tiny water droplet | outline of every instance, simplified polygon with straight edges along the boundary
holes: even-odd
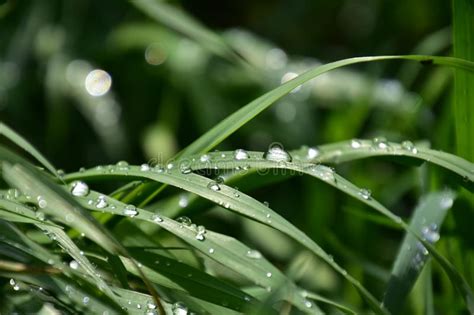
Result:
[[[205,163],[205,162],[209,162],[210,160],[210,156],[207,154],[205,154],[200,157],[200,162]]]
[[[197,232],[196,237],[195,235],[196,240],[200,241],[204,241],[205,240],[205,236],[206,230],[204,226],[200,225],[197,228]]]
[[[312,306],[312,302],[308,300],[306,300],[305,299],[304,304],[307,308],[311,308]]]
[[[76,270],[79,268],[79,263],[75,260],[71,260],[69,263],[70,268]]]
[[[105,208],[109,205],[108,204],[106,200],[106,197],[103,195],[99,195],[96,201],[96,205],[95,203],[96,208],[101,209]]]
[[[126,206],[125,205],[123,212],[123,214],[127,216],[132,218],[136,216],[138,213],[135,206],[130,204]]]
[[[181,194],[179,197],[178,205],[182,208],[184,208],[188,206],[189,202],[188,198],[186,194]]]
[[[376,149],[380,149],[384,150],[389,148],[389,145],[387,141],[384,137],[378,137],[373,139],[373,145]]]
[[[159,222],[157,223],[162,222],[163,222],[163,219],[157,214],[153,214],[151,218],[153,222]]]
[[[353,139],[352,141],[351,139],[351,144],[350,144],[353,149],[357,149],[361,147],[362,145],[361,141],[357,139]]]
[[[433,243],[437,242],[440,238],[440,235],[437,230],[437,225],[431,225],[428,227],[429,226],[424,226],[421,231],[423,239],[429,242],[429,243]]]
[[[37,199],[38,204],[39,208],[43,208],[47,207],[47,202],[44,198],[43,196],[38,196]]]
[[[74,181],[71,185],[71,194],[74,196],[80,197],[84,197],[88,195],[90,190],[89,189],[88,185],[84,182],[80,181]]]
[[[401,145],[403,149],[408,151],[414,154],[417,154],[418,152],[417,148],[415,146],[411,141],[407,140],[405,141],[403,141]]]
[[[210,254],[213,254],[215,252],[214,248],[210,248],[209,251]]]
[[[188,308],[181,302],[177,302],[173,304],[172,309],[173,315],[188,315]]]
[[[192,173],[192,169],[189,166],[185,165],[181,165],[180,168],[181,173],[184,174],[188,174]]]
[[[89,303],[90,299],[88,296],[85,296],[82,301],[83,301],[83,304],[86,305]]]
[[[274,144],[269,147],[268,151],[264,153],[263,158],[270,161],[279,162],[291,162],[292,158],[290,154],[283,149],[280,145],[276,145]]]
[[[246,150],[240,149],[238,149],[234,151],[234,158],[237,160],[242,160],[249,159],[249,155]]]
[[[272,273],[271,272],[267,272],[266,275],[267,278],[271,278],[272,277]]]
[[[185,216],[182,216],[178,217],[176,221],[186,226],[191,226],[192,222],[190,218]]]
[[[371,198],[371,191],[367,189],[363,188],[361,188],[358,193],[363,199],[368,200]]]
[[[144,165],[143,163],[140,167],[140,171],[144,171],[145,172],[150,171],[150,167],[149,164],[144,163]]]
[[[255,250],[248,250],[246,254],[247,257],[254,259],[258,259],[262,258],[262,255],[259,251]]]
[[[212,190],[215,191],[220,191],[221,189],[219,185],[216,181],[212,181],[208,183],[207,187]]]
[[[307,152],[306,158],[310,160],[311,160],[319,156],[320,154],[320,150],[318,148],[314,147],[310,147]]]

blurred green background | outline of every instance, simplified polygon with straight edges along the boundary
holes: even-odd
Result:
[[[0,119],[27,138],[58,167],[66,171],[124,160],[136,164],[158,159],[163,162],[231,113],[287,79],[317,64],[355,56],[418,53],[440,55],[450,55],[450,2],[441,0],[395,1],[366,0],[298,1],[168,1],[220,35],[250,63],[250,69],[222,57],[163,22],[149,17],[146,11],[127,1],[3,1],[0,8]],[[451,69],[399,62],[357,65],[316,78],[279,102],[240,130],[219,146],[220,150],[240,148],[265,151],[272,142],[279,142],[288,150],[348,139],[383,136],[392,141],[413,140],[453,153],[453,139],[450,108]],[[268,188],[261,188],[250,193],[257,198],[266,201],[330,252],[374,292],[382,292],[402,233],[386,226],[373,223],[364,207],[323,184],[299,176]],[[427,167],[409,168],[378,159],[370,159],[336,167],[339,172],[360,186],[369,188],[375,197],[397,214],[408,217],[420,193],[427,191]],[[284,267],[299,269],[298,258],[309,267],[300,274],[302,283],[317,261],[308,262],[294,245],[274,231],[254,228],[252,222],[215,214],[197,218],[211,229],[225,232],[253,245]],[[357,295],[329,271],[318,274],[319,282],[306,284],[311,288],[344,297],[346,301],[359,301]],[[94,69],[102,69],[112,77],[112,88],[102,96],[90,96],[84,87],[85,76]],[[452,287],[439,285],[437,304],[447,303],[455,309],[459,305],[452,303]],[[435,284],[448,281],[440,274]],[[234,222],[232,230],[225,224],[223,220]]]

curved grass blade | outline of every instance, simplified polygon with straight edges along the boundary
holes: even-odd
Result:
[[[365,158],[386,156],[390,157],[407,158],[415,160],[419,160],[439,166],[456,174],[462,179],[460,183],[470,190],[474,190],[474,164],[458,156],[452,154],[415,145],[409,141],[398,143],[384,141],[382,146],[372,140],[366,140],[354,139],[352,140],[322,145],[317,147],[318,155],[312,159],[308,159],[308,148],[292,151],[292,155],[297,159],[303,161],[319,163],[332,163],[337,164]]]
[[[474,62],[467,61],[462,59],[447,57],[416,55],[404,55],[400,56],[386,56],[358,57],[346,59],[319,66],[308,71],[270,91],[251,102],[229,116],[185,148],[178,156],[183,156],[207,152],[213,148],[241,127],[267,108],[299,86],[312,79],[322,74],[335,69],[354,64],[388,60],[407,60],[416,61],[425,64],[431,64],[447,66],[469,71],[474,72]]]
[[[314,253],[325,261],[352,284],[376,312],[380,314],[385,313],[375,298],[355,279],[351,276],[333,260],[332,256],[328,255],[324,250],[306,235],[278,214],[262,203],[232,188],[225,185],[218,185],[211,180],[193,173],[189,173],[184,175],[176,167],[166,172],[160,169],[156,172],[152,171],[141,171],[139,166],[129,166],[126,170],[120,169],[115,166],[109,166],[112,168],[103,168],[102,170],[92,169],[77,173],[73,173],[66,176],[64,180],[76,180],[74,179],[90,180],[103,178],[126,177],[131,179],[144,178],[149,179],[183,189],[189,191],[214,202],[251,219],[272,227],[286,234],[309,249]],[[271,168],[278,167],[291,169],[291,164],[281,164],[261,159],[262,153],[260,153],[258,161],[251,159],[239,162],[241,168],[252,165],[252,167]],[[293,166],[294,170],[301,171],[299,167]],[[400,219],[386,210],[387,213],[393,217]],[[353,193],[357,197],[357,191]],[[212,188],[213,185],[217,185],[217,187]],[[231,167],[236,167],[237,163]],[[307,163],[311,166],[315,165]]]
[[[136,208],[136,214],[134,214],[134,219],[145,220],[151,223],[156,224],[185,241],[203,254],[240,274],[245,277],[263,287],[270,290],[284,286],[288,286],[295,291],[294,285],[276,268],[264,258],[255,259],[247,255],[251,249],[231,237],[210,231],[205,232],[205,241],[200,241],[196,239],[197,232],[191,227],[184,225],[173,220],[163,216],[159,216],[152,212],[142,209]],[[86,208],[96,211],[103,211],[123,216],[127,216],[126,207],[127,205],[112,198],[104,197],[108,205],[106,208],[99,209],[90,204],[89,200],[97,200],[101,194],[91,191],[87,197],[76,199]],[[296,306],[305,311],[311,313],[316,310],[316,306],[309,310],[305,305],[305,299],[301,296],[293,302]],[[243,296],[241,301],[246,304],[248,299]],[[86,174],[86,171],[80,174]]]
[[[57,176],[57,171],[51,163],[37,150],[27,141],[21,136],[5,124],[0,122],[0,134],[6,137],[31,155],[44,166],[53,174]]]
[[[65,224],[70,226],[84,233],[89,238],[94,241],[107,251],[114,254],[120,254],[127,257],[130,256],[122,245],[113,238],[108,231],[103,228],[89,213],[85,211],[77,204],[73,198],[62,189],[51,183],[39,172],[33,169],[29,170],[25,167],[19,164],[11,165],[7,162],[3,162],[3,178],[12,185],[19,188],[24,194],[28,195],[35,200],[42,211],[53,216]],[[156,302],[160,308],[158,293],[141,272],[137,265],[136,268],[141,275],[144,282],[152,294],[156,298]]]
[[[383,302],[385,306],[392,314],[396,314],[400,313],[405,303],[406,299],[429,258],[428,253],[424,246],[412,235],[406,234],[398,252],[385,293]],[[443,192],[433,192],[424,197],[413,213],[410,226],[413,230],[422,231],[425,238],[429,241],[433,242],[437,241],[439,237],[438,230],[442,224],[447,213],[451,207],[455,196],[453,192],[449,191]]]

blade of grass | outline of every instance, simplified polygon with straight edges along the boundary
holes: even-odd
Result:
[[[398,254],[392,269],[391,276],[386,289],[383,302],[387,309],[393,314],[397,314],[401,312],[408,296],[429,257],[426,251],[416,238],[407,233],[400,247]],[[409,226],[414,230],[421,231],[428,228],[426,237],[432,237],[434,242],[439,236],[438,231],[442,224],[448,211],[453,203],[455,196],[453,192],[449,191],[442,192],[434,192],[425,196],[415,210]]]

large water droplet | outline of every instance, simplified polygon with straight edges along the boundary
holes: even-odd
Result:
[[[242,160],[249,159],[249,155],[245,150],[241,149],[238,149],[234,151],[234,158],[237,160]]]
[[[123,212],[124,216],[125,215],[133,218],[134,217],[138,214],[138,212],[135,206],[130,204],[126,206],[125,205]]]
[[[176,221],[186,226],[191,226],[192,222],[190,218],[186,216],[181,216],[176,219]]]
[[[95,96],[101,96],[105,94],[110,90],[112,83],[112,79],[110,75],[106,71],[99,69],[95,69],[89,73],[85,79],[85,86],[86,90],[90,95]]]
[[[284,74],[281,79],[281,84],[283,84],[299,76],[297,75],[299,74],[292,72],[288,72]],[[298,92],[301,88],[301,85],[299,85],[290,92],[290,93],[294,93]]]
[[[99,209],[107,208],[108,204],[106,200],[106,197],[103,195],[99,195],[96,201],[95,207]]]
[[[371,198],[371,191],[367,189],[363,188],[361,188],[358,193],[363,199],[368,200]]]
[[[71,184],[71,193],[73,196],[84,197],[88,195],[89,193],[89,189],[88,185],[84,182],[80,181],[76,181]]]
[[[118,170],[124,171],[128,171],[129,170],[129,166],[128,162],[124,161],[118,161],[116,165]]]
[[[221,189],[219,184],[215,181],[212,181],[208,183],[207,187],[212,190],[215,191],[220,191]]]
[[[271,145],[267,152],[264,153],[263,158],[264,158],[270,161],[281,162],[291,162],[292,158],[290,154],[286,151],[279,145]]]

